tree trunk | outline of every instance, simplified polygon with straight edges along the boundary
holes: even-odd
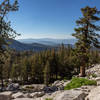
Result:
[[[1,92],[3,92],[4,85],[3,78],[1,80]]]
[[[85,66],[81,66],[80,69],[80,75],[78,76],[82,77],[85,77]]]

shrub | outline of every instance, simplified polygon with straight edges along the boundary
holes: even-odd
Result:
[[[31,86],[26,86],[27,89],[33,89],[35,87]]]
[[[67,84],[64,88],[64,90],[69,90],[74,88],[78,88],[85,85],[97,85],[97,82],[94,80],[89,80],[85,78],[79,78],[73,77],[75,78],[72,78],[71,82]]]
[[[98,76],[96,74],[92,74],[92,77],[96,78]]]
[[[47,98],[44,100],[54,100],[51,98]]]

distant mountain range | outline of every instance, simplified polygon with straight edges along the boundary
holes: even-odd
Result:
[[[27,39],[13,40],[14,39],[9,40],[9,47],[15,50],[20,51],[30,51],[31,50],[37,52],[45,50],[54,48],[58,48],[62,43],[66,46],[68,46],[68,44],[69,44],[73,46],[76,41],[75,39],[49,39],[45,38],[43,39]]]
[[[28,44],[26,43],[22,43],[16,40],[9,40],[9,47],[17,51],[30,51],[31,50],[36,52],[45,50],[53,48],[52,46],[49,46],[37,43],[32,43]]]
[[[71,45],[75,44],[76,40],[77,39],[53,39],[47,38],[43,38],[41,39],[19,39],[18,41],[22,43],[27,43],[28,44],[33,43],[37,43],[46,45],[50,45],[53,46],[58,45],[63,43],[64,44],[73,44]]]

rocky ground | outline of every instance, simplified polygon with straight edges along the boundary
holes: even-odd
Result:
[[[26,85],[21,87],[21,86],[18,85],[20,84],[11,84],[7,87],[7,91],[5,92],[0,93],[0,100],[47,100],[45,99],[50,100],[100,100],[100,65],[95,65],[94,67],[90,68],[86,71],[87,77],[90,79],[96,80],[97,82],[97,86],[82,86],[82,87],[70,90],[64,90],[64,86],[70,82],[71,81],[55,81],[50,87],[46,87],[46,86],[41,84],[39,85],[40,84]]]

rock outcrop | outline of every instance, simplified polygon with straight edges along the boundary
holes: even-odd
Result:
[[[43,96],[44,95],[46,94],[43,92],[35,92],[33,93],[32,93],[28,96],[31,98],[38,98]]]
[[[65,80],[67,81],[65,81],[61,80],[63,81],[58,80],[54,82],[51,86],[45,87],[44,87],[43,91],[46,93],[52,93],[58,91],[64,90],[64,86],[66,86],[70,81]]]
[[[74,90],[68,90],[66,91],[65,91],[61,93],[60,94],[55,96],[53,100],[84,100],[84,98],[88,95],[84,93],[85,92]]]
[[[98,77],[100,77],[100,64],[95,64],[97,65],[94,65],[90,68],[86,70],[86,72],[87,76],[90,76],[94,74],[95,75]]]
[[[20,87],[18,83],[14,84],[16,83],[10,83],[7,88],[6,90],[9,91],[17,91],[19,88]]]
[[[11,100],[12,92],[8,91],[6,92],[4,92],[0,93],[0,100]]]
[[[18,92],[12,95],[13,100],[14,99],[19,98],[24,98],[24,94],[22,92]]]
[[[21,91],[22,90],[26,92],[31,92],[31,93],[35,92],[39,92],[43,91],[43,90],[45,86],[46,85],[40,84],[33,84],[31,85],[25,85],[21,87]]]
[[[93,89],[91,91],[88,96],[87,96],[85,100],[100,100],[100,86],[98,86]]]
[[[64,86],[66,86],[70,81],[67,80],[63,81],[65,80],[60,81],[59,80],[55,81],[52,85],[52,86],[57,87],[57,90],[64,90]]]
[[[100,86],[100,77],[96,77],[98,78],[94,78],[94,79],[97,83],[97,86]]]
[[[16,100],[35,100],[31,98],[16,98],[18,99],[13,99]]]

